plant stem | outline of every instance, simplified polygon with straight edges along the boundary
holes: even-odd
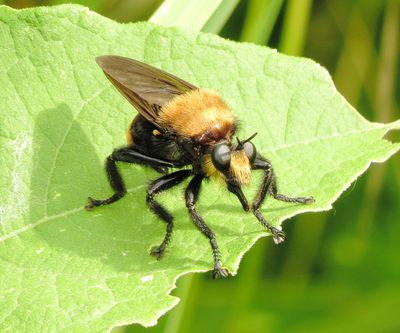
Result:
[[[275,24],[283,3],[283,0],[250,0],[249,2],[248,9],[245,20],[243,29],[240,38],[241,41],[251,42],[256,43],[262,45],[267,43],[269,39]]]
[[[305,37],[308,25],[309,17],[312,6],[312,0],[289,0],[288,3],[285,16],[282,35],[280,43],[279,51],[291,55],[301,55],[304,47],[305,41]]]

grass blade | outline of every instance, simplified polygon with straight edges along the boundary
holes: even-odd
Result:
[[[226,23],[238,4],[240,0],[223,0],[219,6],[215,11],[207,22],[201,30],[204,32],[214,33],[218,34]]]
[[[311,11],[312,4],[312,0],[290,0],[288,3],[283,28],[282,36],[279,49],[283,53],[291,55],[300,55],[302,52],[304,46],[305,36],[308,25],[309,16]]]
[[[150,22],[161,25],[168,26],[180,26],[196,30],[201,30],[210,18],[218,8],[222,2],[222,0],[205,0],[201,1],[175,0],[165,0],[149,20]]]
[[[250,0],[246,16],[244,25],[240,39],[242,41],[251,42],[259,44],[266,44],[268,41],[282,6],[284,0]]]

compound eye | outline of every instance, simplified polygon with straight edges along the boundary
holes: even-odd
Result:
[[[245,142],[243,146],[243,149],[251,164],[254,162],[256,157],[257,153],[255,146],[250,142]]]
[[[231,151],[229,146],[225,144],[221,144],[216,146],[213,150],[211,154],[212,161],[215,167],[220,171],[224,171],[228,170],[230,166],[231,156]]]

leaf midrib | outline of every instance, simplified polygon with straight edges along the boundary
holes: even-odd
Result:
[[[341,133],[335,133],[325,136],[313,138],[314,139],[295,142],[289,144],[285,144],[269,150],[266,152],[275,152],[280,150],[287,149],[300,145],[308,145],[322,140],[339,139],[348,136],[384,129],[387,126],[379,124],[373,127],[367,129],[357,130],[350,131]],[[35,227],[42,224],[53,220],[59,218],[66,217],[84,210],[84,206],[72,209],[56,214],[49,216],[45,216],[35,222],[29,224],[23,227],[13,231],[0,237],[0,242],[5,241]],[[128,189],[129,193],[133,192],[145,186],[143,185]],[[51,178],[52,170],[49,175],[49,179]],[[61,144],[58,152],[62,148]],[[65,138],[68,134],[66,132]],[[58,159],[55,157],[55,161]],[[70,128],[73,126],[71,124]],[[47,206],[47,200],[46,203]]]

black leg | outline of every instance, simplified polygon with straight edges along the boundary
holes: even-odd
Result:
[[[150,209],[162,220],[167,223],[166,234],[162,243],[158,246],[154,247],[151,251],[151,255],[155,256],[157,259],[161,259],[168,244],[170,240],[172,232],[173,226],[173,218],[171,214],[160,204],[153,199],[155,195],[169,189],[185,180],[185,179],[192,174],[192,170],[180,170],[170,174],[164,176],[151,182],[148,188],[147,193],[146,201]]]
[[[228,182],[228,189],[231,193],[235,194],[241,203],[243,208],[245,211],[249,211],[249,205],[247,200],[240,186],[236,184]]]
[[[314,199],[311,197],[297,197],[293,198],[282,194],[277,193],[277,188],[275,176],[273,172],[272,166],[270,162],[258,155],[253,165],[253,169],[260,169],[264,170],[264,177],[261,185],[252,207],[254,213],[260,223],[264,226],[272,233],[274,241],[277,245],[285,240],[285,235],[283,232],[269,224],[265,219],[259,209],[265,198],[270,193],[275,199],[286,202],[306,204],[310,204],[314,202]]]
[[[171,168],[175,166],[173,163],[146,155],[137,151],[131,147],[125,147],[116,150],[112,153],[111,157],[116,161],[139,164],[157,168],[161,167],[162,168],[164,167]]]
[[[85,208],[89,210],[101,205],[105,205],[113,203],[123,197],[126,193],[126,189],[120,174],[118,171],[116,164],[117,161],[146,165],[154,168],[159,168],[174,167],[174,164],[167,161],[162,160],[147,156],[129,147],[126,147],[115,150],[106,160],[106,171],[109,182],[115,193],[109,198],[102,200],[97,200],[90,197],[88,198],[88,202]]]
[[[204,177],[205,176],[200,175],[196,175],[190,182],[186,190],[185,195],[186,205],[193,221],[199,230],[209,239],[212,249],[213,253],[214,263],[213,278],[222,277],[226,277],[230,274],[227,269],[223,268],[221,264],[219,250],[215,236],[213,232],[207,225],[204,221],[200,214],[196,210],[195,206],[200,190],[201,183]]]

